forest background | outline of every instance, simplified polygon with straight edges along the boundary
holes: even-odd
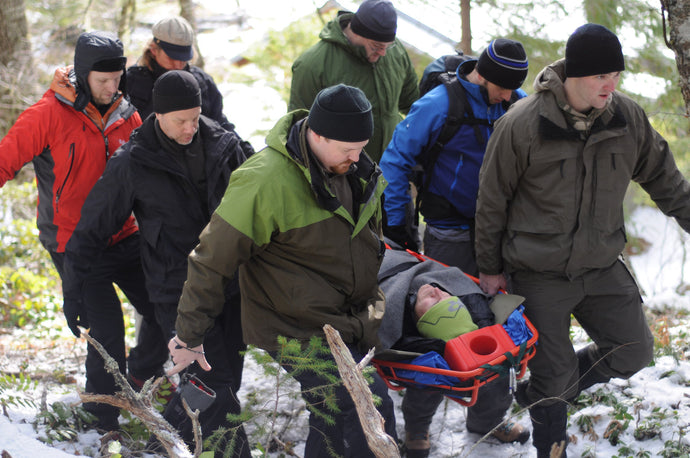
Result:
[[[266,132],[285,110],[290,87],[291,65],[295,58],[317,41],[320,29],[337,11],[316,1],[295,1],[292,10],[266,27],[256,27],[252,10],[278,7],[279,2],[255,0],[202,1],[120,0],[115,4],[101,0],[0,0],[0,138],[4,135],[21,111],[38,100],[50,83],[55,68],[72,63],[75,40],[81,31],[97,29],[118,31],[132,66],[150,38],[150,27],[165,14],[183,14],[193,22],[198,32],[199,65],[212,75],[225,97],[225,112],[243,137],[261,149]],[[678,58],[666,44],[669,40],[678,47],[683,30],[690,36],[690,27],[671,30],[670,20],[664,23],[664,12],[690,10],[690,1],[656,2],[649,0],[561,0],[507,1],[396,0],[395,7],[455,40],[467,54],[478,54],[493,37],[504,36],[522,41],[529,53],[530,71],[524,90],[532,92],[531,82],[542,67],[562,56],[567,36],[582,22],[602,23],[619,34],[627,58],[621,88],[645,108],[653,125],[667,139],[683,173],[690,177],[690,139],[688,135],[687,99],[679,69],[690,62],[681,51]],[[30,402],[29,396],[22,396],[36,380],[63,383],[76,391],[75,374],[61,366],[52,371],[37,370],[32,352],[64,349],[69,338],[61,311],[62,300],[59,279],[47,255],[38,242],[35,224],[35,190],[33,170],[29,163],[15,179],[0,189],[0,336],[8,336],[11,346],[0,340],[0,349],[9,354],[20,348],[25,356],[6,364],[0,358],[0,406]],[[635,184],[626,199],[626,215],[651,204]],[[422,53],[410,43],[408,49],[419,75],[435,55]],[[643,252],[650,242],[642,238],[632,237],[627,251],[634,255]],[[687,360],[687,340],[682,341],[685,346],[661,349]],[[680,294],[687,288],[683,271],[672,288]],[[671,309],[664,312],[676,319],[688,316],[686,311]],[[357,3],[341,2],[348,9],[356,9]],[[681,243],[682,259],[688,258]],[[67,351],[80,353],[74,345]]]

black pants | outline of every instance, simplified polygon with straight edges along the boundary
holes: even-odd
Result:
[[[309,421],[309,431],[305,448],[304,458],[320,458],[332,456],[331,450],[343,458],[365,458],[374,456],[368,446],[353,400],[344,385],[340,384],[335,387],[336,402],[339,410],[338,414],[329,412],[325,405],[323,397],[319,396],[314,389],[332,384],[330,381],[314,372],[305,371],[292,376],[300,383],[303,398],[307,404],[317,406],[319,410],[324,411],[334,419],[334,423],[330,424],[318,415],[310,412]],[[373,374],[373,383],[369,385],[371,392],[381,398],[381,403],[377,408],[384,420],[386,433],[397,441],[393,403],[389,396],[387,387],[378,374]],[[354,345],[347,345],[353,357],[357,361],[361,360],[363,356]],[[333,360],[332,354],[320,355],[314,356],[325,360]],[[282,364],[283,368],[289,372],[293,369],[289,364]],[[269,352],[273,358],[277,360],[277,353]]]
[[[203,343],[206,358],[213,370],[206,372],[195,363],[185,370],[194,374],[217,393],[217,397],[213,404],[205,411],[201,413],[199,418],[203,437],[208,438],[218,427],[236,428],[236,446],[233,457],[249,457],[249,446],[242,426],[227,420],[227,413],[239,414],[241,410],[240,404],[236,394],[240,387],[242,376],[244,358],[242,354],[246,348],[242,338],[240,311],[240,296],[238,283],[234,280],[226,290],[226,302],[222,313],[216,319],[212,328],[206,335]],[[190,422],[182,407],[177,393],[164,412],[164,418],[178,429],[183,438],[191,443],[193,436]],[[156,304],[156,311],[159,321],[164,329],[166,342],[175,335],[174,325],[176,317],[177,304]],[[148,356],[153,360],[157,360],[157,354]],[[167,347],[162,357],[168,358]]]
[[[427,225],[427,229],[424,234],[424,253],[431,258],[450,266],[454,266],[459,268],[465,273],[474,276],[478,276],[478,270],[475,259],[474,242],[474,238],[470,232],[467,236],[467,240],[461,241],[445,241],[438,238],[431,234]]]
[[[476,404],[467,408],[466,427],[468,431],[484,435],[500,424],[513,399],[512,395],[509,391],[509,384],[506,376],[495,380],[479,388]],[[406,432],[424,432],[429,430],[434,415],[444,396],[440,393],[413,388],[407,388],[403,400],[402,409]]]
[[[147,328],[155,331],[140,337],[137,347],[130,352],[130,370],[135,377],[145,379],[162,372],[162,362],[154,361],[137,361],[137,357],[152,351],[156,352],[167,351],[167,342],[161,339],[162,334],[156,322],[153,305],[148,299],[140,256],[139,234],[135,234],[107,248],[91,268],[89,278],[85,280],[81,293],[90,327],[90,335],[100,343],[117,362],[122,374],[126,374],[126,365],[125,332],[122,307],[113,284],[119,287],[134,307],[142,316]],[[102,357],[92,346],[88,344],[86,362],[86,382],[85,391],[98,394],[114,394],[116,390],[114,379],[105,369]],[[102,425],[116,425],[119,409],[110,405],[87,403],[85,408],[98,417]],[[59,274],[63,276],[64,253],[50,252],[51,257]]]

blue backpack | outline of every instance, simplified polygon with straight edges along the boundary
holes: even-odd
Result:
[[[464,55],[463,51],[457,50],[455,55],[450,54],[442,56],[433,61],[426,66],[419,84],[420,98],[432,89],[442,83],[440,79],[440,75],[449,73],[454,75],[458,66],[463,62],[474,57]]]

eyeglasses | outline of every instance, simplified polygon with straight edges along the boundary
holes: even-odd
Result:
[[[370,39],[369,43],[372,50],[378,53],[382,53],[391,49],[395,47],[396,43],[395,42],[387,43],[387,44],[371,40]]]

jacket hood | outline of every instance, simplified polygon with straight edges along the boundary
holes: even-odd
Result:
[[[561,59],[541,70],[535,79],[533,86],[536,93],[551,91],[559,102],[565,102],[566,98],[564,86],[563,84],[566,78],[565,75],[565,60]]]
[[[91,94],[87,79],[90,72],[96,63],[109,60],[121,60],[123,73],[119,87],[120,91],[125,92],[125,71],[126,60],[122,42],[112,33],[101,31],[93,31],[95,32],[82,33],[79,37],[75,48],[74,63],[74,71],[76,79],[76,86],[77,98],[75,102],[75,110],[82,111],[91,99]]]
[[[534,83],[535,94],[551,94],[555,101],[555,105],[547,104],[548,108],[556,108],[556,111],[552,110],[542,111],[541,115],[543,119],[548,118],[553,122],[555,118],[561,120],[558,124],[566,123],[564,127],[572,133],[574,132],[571,126],[579,126],[576,130],[583,132],[588,132],[592,129],[601,129],[616,117],[614,109],[609,101],[603,109],[592,109],[586,114],[580,113],[571,107],[566,94],[564,83],[566,79],[565,72],[565,59],[561,59],[546,67],[536,76]],[[601,117],[602,124],[596,125],[595,121]],[[624,121],[619,119],[615,121],[617,125]],[[545,119],[541,127],[545,127]],[[541,133],[548,136],[547,131]],[[559,117],[553,114],[559,112]],[[579,133],[573,134],[579,138]]]
[[[456,70],[456,76],[464,88],[468,97],[473,104],[473,109],[475,109],[483,104],[489,105],[489,99],[487,90],[483,87],[473,83],[468,80],[467,77],[476,67],[478,60],[476,59],[470,59],[461,63]]]
[[[286,146],[291,127],[299,121],[307,117],[309,113],[308,110],[300,109],[291,112],[282,117],[269,132],[266,138],[266,145],[271,148],[279,152],[298,164],[302,168],[306,168],[306,162],[301,158],[297,158],[289,153]]]
[[[368,62],[365,48],[361,46],[356,46],[350,43],[344,33],[344,29],[348,26],[354,16],[354,13],[346,11],[339,11],[336,17],[324,26],[318,37],[324,41],[336,44],[346,49],[351,53],[363,59]]]
[[[52,90],[62,99],[63,103],[65,103],[73,105],[77,95],[77,93],[74,80],[70,80],[70,74],[74,75],[72,66],[62,67],[56,69],[54,75],[50,88]]]

